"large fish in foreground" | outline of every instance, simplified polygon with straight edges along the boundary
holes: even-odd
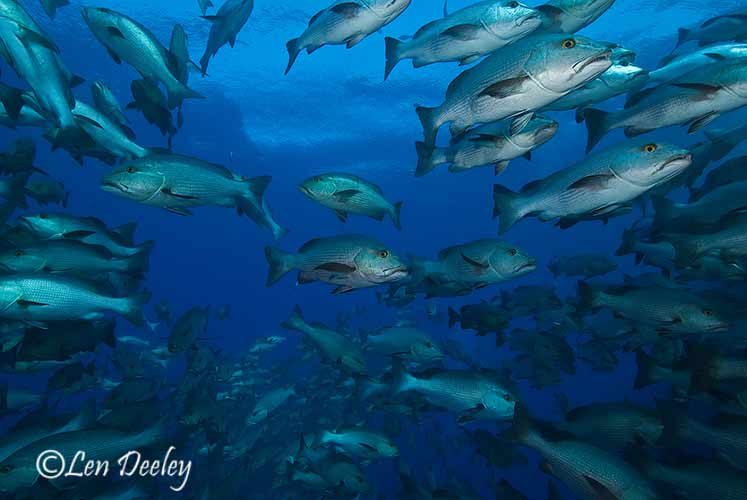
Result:
[[[538,32],[551,32],[574,33],[594,22],[614,4],[615,0],[551,0],[547,3],[535,8],[543,15],[543,22]]]
[[[271,230],[276,239],[285,235],[285,230],[275,222],[265,203],[264,193],[270,182],[271,177],[246,178],[230,171],[223,166],[186,156],[170,154],[156,154],[127,163],[105,176],[102,181],[102,188],[107,191],[143,204],[159,207],[180,215],[191,215],[190,208],[205,206],[216,206],[236,208],[240,215],[246,214],[256,223]]]
[[[555,173],[544,179],[525,185],[518,194],[500,185],[494,186],[494,217],[500,216],[500,232],[504,233],[518,221],[526,216],[534,216],[546,221],[557,219],[576,221],[586,218],[601,218],[615,215],[620,209],[647,192],[680,174],[692,164],[692,156],[688,151],[672,145],[652,143],[644,144],[635,141],[624,143],[588,157],[578,164]]]
[[[216,14],[207,16],[203,13],[202,18],[212,22],[205,52],[200,61],[201,69],[203,76],[207,74],[207,69],[210,59],[215,56],[220,48],[226,44],[230,44],[231,48],[235,46],[237,36],[248,20],[251,15],[254,5],[254,0],[227,0],[220,8]]]
[[[306,30],[297,38],[290,40],[287,44],[289,59],[285,74],[288,74],[300,52],[304,49],[310,54],[325,45],[340,45],[345,44],[348,49],[361,42],[367,36],[379,30],[397,18],[410,4],[412,0],[360,0],[354,1],[336,0],[331,6],[322,10],[312,17]]]
[[[383,244],[371,238],[357,235],[342,235],[333,237],[313,239],[303,245],[295,255],[270,247],[266,248],[265,254],[270,267],[266,285],[271,286],[293,269],[299,269],[298,283],[303,284],[315,281],[321,281],[337,285],[332,294],[346,293],[357,289],[375,286],[400,280],[407,276],[408,270],[404,262]]]
[[[418,163],[415,174],[418,177],[425,175],[441,164],[449,163],[449,172],[456,173],[482,166],[493,165],[496,176],[501,173],[508,167],[510,160],[523,156],[530,160],[532,151],[551,139],[558,130],[558,122],[535,114],[529,122],[516,124],[505,122],[490,123],[478,127],[457,138],[447,147],[429,148],[424,142],[417,142]]]
[[[585,113],[588,135],[587,152],[592,150],[597,143],[610,131],[617,128],[623,128],[627,137],[635,137],[660,128],[677,125],[689,125],[689,133],[693,133],[701,129],[725,113],[747,105],[747,57],[713,64],[686,74],[672,81],[653,88],[641,91],[631,97],[623,110],[612,113],[589,108]]]
[[[457,61],[462,65],[474,62],[484,55],[513,42],[529,34],[541,25],[540,14],[533,9],[513,0],[484,0],[452,13],[443,18],[428,23],[419,29],[410,41],[400,41],[391,37],[385,38],[386,48],[386,57],[385,80],[399,62],[404,59],[412,59],[415,68],[439,62]]]
[[[117,64],[124,61],[131,65],[146,79],[163,83],[167,90],[170,109],[176,107],[186,98],[204,98],[202,96],[179,81],[176,74],[177,69],[174,55],[160,43],[151,31],[130,17],[106,8],[84,7],[83,12],[83,17],[96,38],[102,43]]]
[[[519,123],[531,119],[531,113],[548,105],[600,75],[612,65],[612,51],[608,46],[583,37],[562,35],[544,35],[535,37],[528,37],[494,52],[474,67],[465,71],[451,82],[447,90],[444,102],[436,108],[418,107],[416,111],[423,126],[426,146],[432,147],[435,143],[437,132],[442,125],[449,123],[452,136],[458,136],[476,124],[520,117]]]
[[[402,202],[393,204],[386,200],[380,187],[357,176],[343,173],[329,173],[315,176],[304,181],[299,188],[303,193],[313,200],[333,210],[341,221],[345,222],[349,213],[371,217],[377,220],[383,220],[385,215],[389,215],[397,229],[401,229],[400,216]]]

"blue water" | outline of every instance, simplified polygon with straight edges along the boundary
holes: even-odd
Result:
[[[572,112],[549,114],[561,124],[556,137],[533,153],[533,160],[516,159],[499,179],[487,167],[454,176],[442,167],[423,178],[413,178],[416,159],[413,143],[423,135],[413,105],[438,105],[449,82],[462,70],[453,64],[440,64],[414,70],[407,61],[400,64],[386,83],[382,81],[384,62],[383,36],[411,35],[424,23],[441,15],[443,5],[433,0],[416,0],[400,18],[353,49],[326,46],[310,56],[302,53],[289,76],[282,76],[287,60],[285,42],[302,32],[310,15],[327,6],[328,1],[257,0],[254,12],[233,49],[224,46],[210,64],[207,78],[192,74],[189,85],[207,98],[184,103],[185,124],[173,140],[173,151],[221,164],[244,176],[271,175],[273,179],[266,196],[279,223],[291,232],[276,245],[291,252],[311,238],[356,232],[376,237],[403,255],[435,256],[441,247],[497,235],[497,221],[491,220],[493,183],[498,182],[514,189],[584,158],[586,127],[575,123]],[[265,246],[274,244],[271,234],[227,209],[201,208],[187,218],[106,194],[97,183],[108,167],[89,158],[81,168],[62,150],[51,152],[38,130],[1,130],[0,146],[22,135],[36,138],[39,150],[36,163],[72,190],[69,213],[98,216],[111,226],[137,221],[137,241],[156,240],[146,287],[154,294],[150,305],[167,298],[175,315],[194,305],[231,305],[231,319],[210,322],[208,337],[226,356],[247,349],[257,338],[280,334],[290,339],[271,356],[281,358],[296,355],[296,334],[279,329],[296,303],[302,306],[307,318],[334,326],[338,314],[351,312],[358,305],[367,306],[367,313],[353,320],[354,328],[372,329],[395,322],[397,311],[376,303],[373,289],[332,297],[326,284],[297,285],[290,276],[271,288],[266,288]],[[104,6],[126,13],[146,25],[167,45],[173,24],[181,23],[189,36],[190,54],[197,61],[206,43],[209,24],[199,18],[195,0],[103,0],[91,3],[74,1],[50,21],[35,1],[24,1],[29,11],[54,38],[69,69],[87,79],[107,81],[123,105],[130,101],[130,81],[140,77],[129,65],[116,65],[81,20],[80,6]],[[580,33],[594,38],[619,43],[637,52],[636,65],[650,69],[674,47],[677,28],[744,5],[740,2],[619,0],[601,19]],[[602,223],[583,223],[567,231],[533,219],[522,221],[504,237],[537,258],[540,269],[525,278],[481,291],[462,299],[435,299],[439,311],[488,298],[522,284],[555,284],[546,266],[553,257],[584,252],[614,256],[622,231],[636,219],[637,214]],[[309,200],[296,188],[308,176],[329,171],[350,171],[380,185],[390,201],[404,200],[401,233],[385,223],[354,216],[344,225],[331,212]],[[621,362],[614,373],[594,373],[582,361],[562,385],[538,391],[520,383],[522,397],[536,415],[551,419],[560,417],[552,393],[565,391],[573,405],[626,398],[650,403],[657,389],[633,392],[634,363],[630,355],[620,353]],[[471,466],[469,446],[449,448],[445,456],[436,457],[426,448],[399,441],[403,459],[421,472],[433,463],[439,474],[446,474],[440,463],[488,495],[484,479],[495,473],[481,462]],[[493,337],[477,338],[470,333],[425,320],[425,302],[419,298],[414,304],[423,325],[437,338],[459,339],[479,362],[492,368],[511,355],[504,349],[495,349]],[[537,469],[535,455],[529,465],[497,472],[530,498],[544,498],[548,478]],[[142,146],[165,146],[165,139],[136,112],[126,112]],[[396,468],[385,461],[367,468],[370,481],[392,495]],[[403,434],[418,433],[415,443],[427,443],[435,419],[458,435],[452,419],[425,415],[422,429],[406,426]],[[649,136],[689,147],[703,135],[687,136],[685,129],[668,129]],[[614,282],[633,269],[631,257],[615,258],[621,268],[608,279]],[[713,126],[739,123],[746,114],[733,112]],[[575,294],[575,282],[563,279],[557,284],[562,294]],[[23,87],[9,68],[2,67],[3,82]],[[625,140],[619,130],[609,134],[599,148]],[[120,321],[117,334],[145,334]],[[90,100],[86,83],[75,90],[76,96]],[[605,102],[604,109],[617,109],[623,100]],[[452,10],[469,2],[450,1]],[[733,154],[745,154],[744,145]],[[166,336],[163,328],[154,335]]]

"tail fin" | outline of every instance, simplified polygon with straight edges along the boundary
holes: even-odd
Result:
[[[461,322],[461,318],[460,314],[456,312],[453,308],[449,307],[448,310],[448,324],[449,328],[452,328],[456,323],[460,323]]]
[[[609,125],[609,118],[610,113],[592,108],[587,108],[584,113],[585,121],[588,132],[587,146],[586,151],[587,153],[591,152],[594,148],[610,130]]]
[[[665,236],[663,239],[669,242],[675,249],[676,255],[675,264],[680,268],[685,268],[690,266],[698,260],[700,256],[699,244],[695,236],[691,235],[675,235],[671,234]]]
[[[500,216],[500,234],[503,234],[517,222],[525,216],[521,211],[516,202],[519,199],[520,195],[500,185],[494,185],[493,194],[494,203],[493,218]]]
[[[669,221],[673,220],[679,217],[679,212],[677,204],[667,199],[666,196],[654,194],[651,198],[655,211],[655,215],[653,223],[653,228],[661,228]]]
[[[50,18],[54,19],[56,13],[56,9],[70,4],[69,0],[41,0],[42,7]]]
[[[6,113],[14,123],[17,120],[23,107],[23,90],[11,87],[3,87],[0,96],[0,101],[5,109]]]
[[[634,229],[630,228],[624,230],[622,235],[620,247],[616,250],[616,256],[622,256],[627,255],[633,253],[637,239],[636,233]]]
[[[436,121],[436,113],[439,108],[434,108],[419,106],[416,108],[416,112],[420,120],[424,130],[425,144],[427,147],[431,148],[435,145],[438,128]]]
[[[401,217],[401,209],[403,205],[403,201],[401,201],[393,205],[393,209],[390,215],[395,226],[397,230],[402,230],[400,215]]]
[[[423,142],[419,141],[415,143],[418,159],[415,175],[417,177],[421,177],[431,172],[437,165],[433,159],[434,148],[429,146]]]
[[[150,254],[155,246],[155,241],[151,240],[149,240],[136,247],[138,251],[136,252],[138,253],[142,253],[147,255],[151,255]]]
[[[403,43],[393,37],[385,37],[385,51],[386,59],[384,79],[386,81],[389,75],[399,62],[401,60],[399,56],[399,47]]]
[[[675,48],[677,48],[687,42],[688,42],[691,34],[691,30],[684,28],[680,28],[678,31],[678,39],[677,44]]]
[[[503,435],[512,441],[519,443],[525,442],[533,432],[532,422],[531,417],[526,408],[520,404],[516,404],[514,414],[512,427],[505,432]]]
[[[168,106],[170,110],[175,108],[182,104],[185,99],[205,99],[205,97],[180,82],[179,85],[174,88],[168,89]]]
[[[578,281],[578,294],[579,302],[577,307],[579,311],[594,311],[598,306],[596,298],[597,293],[591,285],[584,281]]]
[[[634,383],[634,388],[637,390],[651,385],[657,382],[654,376],[654,372],[657,367],[657,363],[640,348],[636,350],[636,357],[637,371]]]
[[[304,331],[307,325],[303,317],[302,311],[299,305],[296,305],[290,317],[285,321],[280,326],[286,329],[300,331]]]
[[[265,256],[269,265],[269,271],[266,286],[270,287],[276,283],[286,274],[294,268],[294,255],[288,253],[273,247],[265,247]]]
[[[265,192],[272,179],[272,176],[262,176],[245,180],[248,190],[246,194],[237,198],[237,210],[240,215],[246,215],[259,225],[270,229],[273,235],[276,240],[281,238],[288,232],[275,221],[272,213],[264,198]]]
[[[145,319],[143,313],[143,307],[151,299],[151,292],[144,292],[125,299],[126,303],[125,310],[121,313],[129,322],[136,326],[141,327],[145,325]]]
[[[416,284],[420,283],[425,280],[428,274],[427,263],[428,261],[424,258],[413,255],[409,255],[410,267],[410,277],[411,283]]]
[[[403,363],[399,359],[394,359],[392,363],[392,382],[390,388],[390,394],[395,395],[409,390],[409,384],[413,377],[407,372]]]
[[[124,268],[124,272],[137,277],[144,276],[149,270],[150,252],[151,248],[146,251],[143,251],[123,259]]]
[[[287,42],[286,46],[289,56],[289,61],[284,74],[287,75],[290,71],[296,60],[299,54],[301,49],[299,45],[299,39],[295,38]]]

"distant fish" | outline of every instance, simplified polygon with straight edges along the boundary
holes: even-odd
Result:
[[[55,18],[56,10],[58,8],[60,8],[70,4],[70,0],[40,0],[43,8],[49,17],[53,19]]]
[[[706,46],[716,42],[727,41],[747,41],[747,12],[743,11],[738,11],[710,18],[695,28],[679,28],[677,47],[691,41],[697,41],[699,46]]]
[[[672,54],[664,58],[659,64],[659,68],[649,74],[651,82],[662,82],[671,81],[683,75],[707,65],[726,60],[742,57],[747,57],[747,43],[720,43],[720,44],[704,47],[692,52],[681,54]]]
[[[94,103],[96,108],[113,120],[124,126],[129,121],[122,112],[119,104],[111,89],[104,83],[100,81],[96,81],[92,83],[91,91]]]
[[[575,33],[594,22],[614,4],[616,0],[551,0],[547,3],[535,8],[543,14],[543,23],[537,32],[550,32]]]
[[[71,192],[65,189],[65,185],[57,181],[40,181],[38,182],[33,182],[26,186],[25,191],[26,195],[34,200],[38,205],[43,206],[50,204],[56,204],[67,208]]]
[[[236,38],[250,17],[254,7],[254,0],[226,0],[215,15],[206,16],[203,9],[203,13],[202,18],[212,22],[207,44],[204,55],[200,58],[201,73],[206,75],[209,62],[211,58],[215,56],[220,48],[226,44],[234,47],[236,43]]]
[[[364,38],[385,26],[398,17],[410,4],[412,0],[360,0],[347,2],[335,1],[332,6],[322,10],[312,17],[307,28],[300,37],[290,40],[287,44],[289,59],[285,74],[289,73],[301,50],[306,49],[309,55],[324,45],[338,45],[345,44],[348,49],[361,42]]]

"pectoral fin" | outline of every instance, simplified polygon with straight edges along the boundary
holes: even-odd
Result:
[[[197,197],[186,195],[181,195],[177,193],[173,192],[172,188],[165,187],[161,189],[162,193],[167,195],[181,199],[189,200],[193,200],[197,199]]]
[[[348,202],[353,197],[361,193],[361,191],[353,189],[349,189],[351,190],[346,190],[335,192],[334,196],[339,202],[344,203]]]
[[[356,271],[356,268],[345,264],[334,262],[328,262],[330,263],[325,263],[314,268],[316,270],[321,270],[335,273],[344,274],[351,274]]]
[[[83,239],[96,233],[92,231],[80,230],[76,230],[78,231],[73,231],[61,234],[64,238],[73,239]]]
[[[601,174],[588,176],[580,179],[568,187],[568,190],[583,189],[594,191],[601,191],[609,188],[609,182],[614,179],[614,175],[610,173],[606,174]]]
[[[16,303],[21,307],[25,308],[29,308],[33,306],[48,306],[48,304],[32,301],[31,300],[19,299]]]
[[[343,222],[347,222],[348,216],[346,212],[339,210],[334,210],[334,212],[339,220]]]
[[[475,260],[470,258],[462,253],[461,254],[461,255],[464,261],[473,266],[481,270],[485,270],[489,268],[489,264],[487,263],[481,263]]]
[[[378,451],[376,448],[366,443],[360,442],[358,445],[372,452],[377,453]]]
[[[719,117],[719,113],[715,112],[711,112],[693,121],[688,131],[691,134],[696,132],[700,130],[712,122]]]
[[[441,35],[462,41],[470,41],[476,39],[483,28],[479,25],[469,24],[460,24],[451,27],[443,31]]]
[[[595,479],[588,476],[584,474],[584,478],[586,481],[596,493],[595,500],[620,500],[620,498],[611,491],[604,485]]]
[[[338,295],[348,293],[354,290],[353,289],[352,287],[347,285],[343,285],[334,289],[331,293],[334,295]]]
[[[109,26],[105,29],[110,36],[118,38],[125,39],[124,35],[117,27],[113,26]]]
[[[478,96],[485,96],[497,99],[502,99],[521,93],[522,86],[530,79],[525,75],[520,77],[510,79],[497,82],[484,89]]]
[[[347,19],[351,19],[357,16],[360,12],[362,8],[358,3],[352,2],[345,2],[336,5],[330,8],[330,11],[343,17]]]
[[[166,210],[173,213],[183,216],[189,216],[193,215],[192,212],[187,209],[178,207],[165,207]]]

